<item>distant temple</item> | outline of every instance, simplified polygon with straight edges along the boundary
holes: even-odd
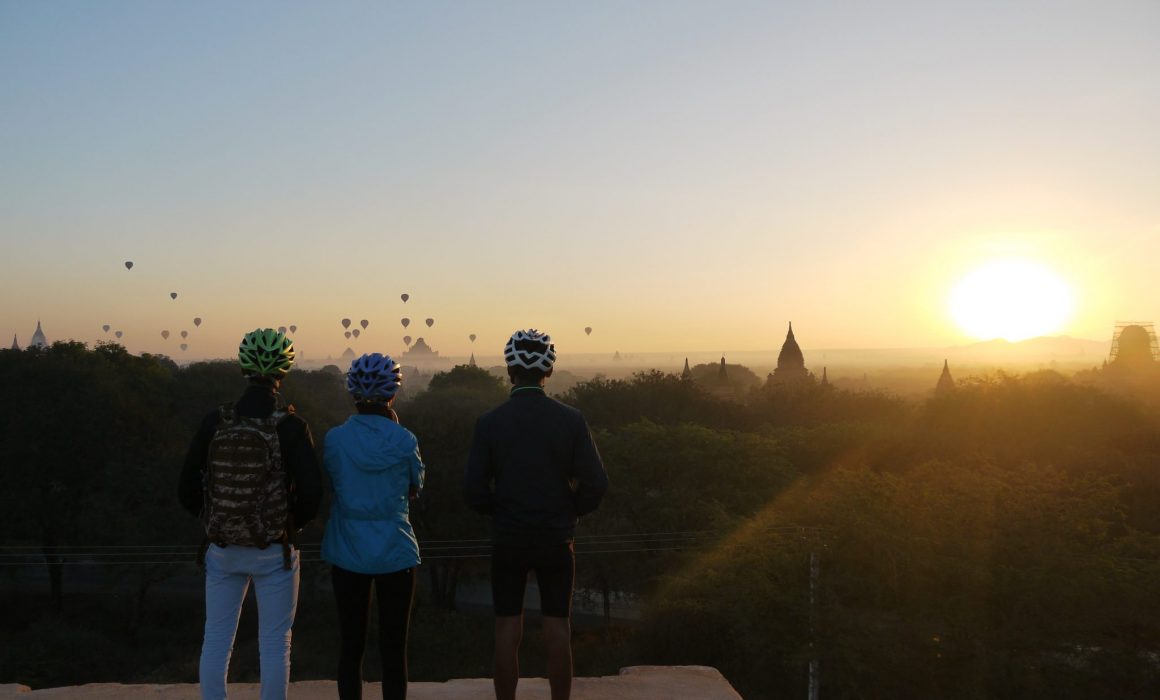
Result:
[[[419,337],[409,349],[403,353],[403,357],[411,359],[413,363],[417,359],[421,358],[428,359],[437,358],[439,353],[431,348],[422,337]]]
[[[950,373],[948,361],[944,358],[944,366],[935,388],[936,393],[941,394],[949,392],[954,390],[956,385],[954,380]]]
[[[29,347],[41,349],[48,347],[48,343],[45,335],[42,329],[40,321],[38,320],[36,329],[31,338],[29,343]]]
[[[13,341],[12,345],[10,349],[13,350],[18,351],[21,349],[18,343],[17,337],[14,333]]]
[[[726,362],[724,356],[722,356],[720,362],[718,374],[718,380],[722,382],[726,382],[727,380]]]
[[[423,366],[428,367],[445,365],[449,366],[450,362],[440,357],[438,351],[433,350],[426,342],[424,338],[419,337],[407,351],[405,351],[399,359],[401,363],[414,367]]]
[[[1152,323],[1143,323],[1131,322],[1117,324],[1113,337],[1109,358],[1109,365],[1127,368],[1141,368],[1155,365],[1160,355],[1155,331]]]
[[[687,356],[684,363],[684,368],[681,374],[681,378],[687,380],[692,378],[692,374]]]
[[[469,359],[468,366],[473,367],[473,368],[478,366],[473,352],[472,352],[470,357]]]
[[[786,339],[779,354],[776,369],[768,376],[768,382],[774,384],[794,384],[813,379],[805,366],[803,354],[795,338],[791,322],[788,328]]]

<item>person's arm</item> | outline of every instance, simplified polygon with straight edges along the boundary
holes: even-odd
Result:
[[[491,485],[493,474],[489,448],[487,444],[481,418],[476,422],[465,474],[464,489],[465,502],[471,509],[483,514],[490,515],[494,510],[494,497]]]
[[[586,422],[580,418],[573,458],[573,477],[578,482],[574,501],[577,515],[582,516],[592,512],[598,507],[608,487],[607,474]]]
[[[425,480],[425,466],[422,460],[418,444],[416,440],[413,452],[409,457],[410,469],[410,475],[409,496],[410,500],[414,500],[418,497],[424,486]]]
[[[323,490],[321,470],[314,447],[314,442],[309,428],[305,421],[293,415],[283,421],[290,424],[292,438],[285,441],[284,447],[286,452],[283,456],[286,470],[292,486],[292,496],[290,506],[290,511],[295,529],[302,529],[316,516],[323,496]]]
[[[182,506],[195,517],[200,517],[203,506],[203,474],[208,456],[209,445],[218,424],[218,415],[215,411],[204,418],[192,440],[183,464],[178,487],[178,497]]]

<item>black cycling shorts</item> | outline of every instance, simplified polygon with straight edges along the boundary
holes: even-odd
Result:
[[[542,615],[549,617],[569,617],[573,595],[575,564],[573,542],[544,546],[518,547],[496,544],[492,550],[491,579],[494,610],[496,616],[517,616],[523,613],[525,592],[528,573],[534,570],[540,593]]]

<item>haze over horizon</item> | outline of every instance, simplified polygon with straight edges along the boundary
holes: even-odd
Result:
[[[105,3],[0,1],[0,242],[0,340],[25,344],[40,318],[50,339],[111,340],[118,329],[131,352],[165,353],[179,360],[231,356],[241,334],[256,327],[298,326],[295,340],[310,357],[403,349],[402,336],[424,337],[445,356],[494,355],[512,329],[535,326],[551,332],[562,353],[664,352],[672,347],[777,352],[791,320],[803,348],[926,348],[965,345],[986,337],[1068,336],[1107,342],[1117,320],[1160,321],[1160,278],[1152,271],[1160,249],[1160,41],[1160,5],[1146,1],[1091,4],[970,2],[936,6],[898,1],[854,8],[833,3],[590,3],[572,8],[528,3],[459,6]],[[345,339],[341,318],[371,321],[359,339]]]

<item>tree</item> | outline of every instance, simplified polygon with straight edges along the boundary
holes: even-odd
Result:
[[[486,519],[468,510],[463,502],[463,476],[476,419],[506,399],[508,393],[500,379],[480,368],[460,365],[447,372],[434,374],[425,391],[400,403],[397,408],[402,424],[412,430],[418,438],[427,472],[424,492],[411,513],[416,532],[422,541],[443,541],[441,545],[424,546],[423,553],[435,604],[454,610],[457,585],[469,556],[480,551],[479,547],[452,547],[445,543],[452,540],[487,540],[489,529]]]

